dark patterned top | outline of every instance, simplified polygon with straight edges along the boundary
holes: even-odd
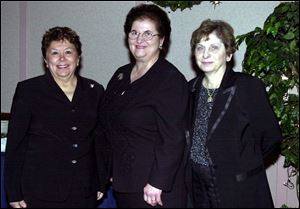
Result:
[[[207,150],[206,143],[208,128],[208,124],[211,112],[212,112],[213,104],[214,104],[215,96],[217,95],[218,89],[207,89],[203,86],[201,86],[201,90],[200,88],[198,103],[196,111],[196,115],[194,123],[194,127],[192,140],[191,155],[191,160],[195,163],[207,166],[209,165],[209,154]],[[208,99],[209,95],[212,96],[212,102],[208,102]],[[209,90],[209,94],[208,93]]]

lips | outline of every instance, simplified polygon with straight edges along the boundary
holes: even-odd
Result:
[[[203,65],[208,65],[214,63],[212,62],[202,62]]]
[[[145,49],[147,47],[145,46],[140,46],[136,45],[136,49]]]
[[[69,67],[69,65],[58,65],[56,66],[60,69],[63,69]]]

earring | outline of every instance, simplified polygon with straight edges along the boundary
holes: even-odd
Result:
[[[159,49],[162,50],[162,45],[161,46],[160,44]]]

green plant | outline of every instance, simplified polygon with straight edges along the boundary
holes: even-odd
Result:
[[[204,1],[151,1],[158,5],[165,8],[169,6],[172,11],[176,11],[177,9],[184,10],[184,9],[193,7],[195,5],[199,5],[199,4]],[[209,1],[215,6],[221,3],[219,2],[221,1]]]
[[[299,174],[299,2],[285,2],[279,4],[267,18],[262,29],[257,26],[252,32],[237,36],[237,46],[241,45],[244,41],[247,46],[243,62],[243,68],[245,72],[257,76],[263,80],[267,88],[271,104],[273,105],[275,113],[280,122],[284,139],[281,145],[281,154],[286,157],[284,167],[288,167],[292,166],[296,171],[293,173]],[[299,184],[297,179],[297,189],[299,192]]]

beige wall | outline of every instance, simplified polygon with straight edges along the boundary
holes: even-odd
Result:
[[[13,2],[1,1],[1,112],[9,112],[16,83],[21,80],[42,74],[42,57],[40,49],[41,36],[49,28],[55,26],[68,26],[75,30],[80,35],[83,46],[82,66],[81,75],[94,79],[105,86],[115,70],[120,66],[128,63],[128,52],[124,44],[123,24],[127,13],[131,7],[143,1],[102,1],[98,2],[90,1],[66,2],[62,1],[30,2]],[[237,35],[251,31],[256,27],[262,27],[265,20],[268,16],[281,1],[221,1],[221,4],[215,7],[207,0],[189,10],[173,12],[167,9],[172,25],[171,46],[167,58],[178,67],[188,80],[196,76],[191,69],[189,43],[191,34],[205,18],[222,19],[229,22],[234,28]],[[280,158],[277,163],[270,167],[267,171],[275,206],[279,207],[284,203],[294,207],[298,206],[295,190],[289,190],[282,185],[286,180],[286,170],[282,168],[283,158]],[[245,48],[244,44],[235,55],[236,64],[235,70],[240,72]]]

